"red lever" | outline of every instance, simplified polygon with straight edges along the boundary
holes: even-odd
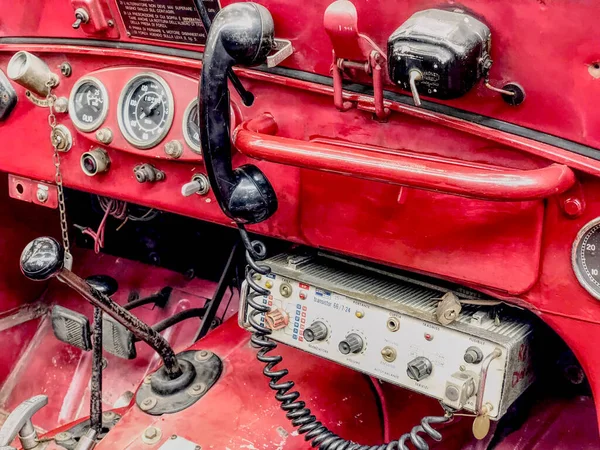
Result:
[[[265,114],[255,119],[244,122],[234,130],[233,143],[240,152],[247,156],[262,160],[309,169],[331,172],[421,189],[431,190],[473,198],[500,201],[522,201],[543,199],[564,192],[575,184],[575,174],[566,165],[552,164],[544,168],[531,170],[516,170],[426,155],[421,155],[378,147],[344,142],[328,139],[302,141],[272,135],[277,131],[277,125],[272,116]]]

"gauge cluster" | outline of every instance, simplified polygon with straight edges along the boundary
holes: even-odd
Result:
[[[109,148],[161,159],[175,159],[183,161],[201,161],[199,116],[197,99],[198,83],[196,79],[157,69],[141,69],[137,67],[117,67],[97,71],[81,77],[74,85],[71,91],[69,101],[69,114],[75,128],[89,139]],[[233,108],[232,120],[236,121],[237,108]]]

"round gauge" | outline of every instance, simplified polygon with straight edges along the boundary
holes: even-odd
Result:
[[[184,136],[186,142],[195,153],[201,154],[200,139],[199,114],[197,99],[194,99],[187,107],[184,114],[183,124]]]
[[[572,263],[574,271],[581,285],[593,296],[597,299],[600,299],[600,217],[589,223],[581,229],[577,236],[573,245],[572,254]]]
[[[77,81],[71,92],[69,100],[69,115],[75,127],[84,132],[90,132],[95,130],[101,126],[105,119],[108,111],[108,95],[105,87],[100,81],[92,77],[84,77]]]
[[[120,129],[127,141],[136,147],[142,149],[147,149],[155,146],[162,141],[169,131],[173,121],[174,109],[174,103],[173,96],[169,87],[163,78],[153,73],[143,73],[136,76],[129,81],[122,92],[119,100],[118,119]]]

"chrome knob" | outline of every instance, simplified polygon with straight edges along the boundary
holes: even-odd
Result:
[[[364,343],[363,339],[359,335],[355,333],[350,333],[352,334],[347,335],[345,339],[339,343],[338,347],[340,352],[345,355],[349,354],[358,353],[362,351],[364,347]]]
[[[307,342],[320,341],[324,340],[328,334],[328,329],[326,325],[321,321],[317,321],[310,325],[310,327],[306,328],[303,333],[303,337]]]
[[[416,381],[420,381],[428,377],[432,372],[432,364],[430,360],[424,357],[418,357],[410,361],[407,365],[407,373],[408,377]]]

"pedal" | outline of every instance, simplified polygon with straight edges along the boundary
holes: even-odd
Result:
[[[121,358],[130,360],[136,358],[137,354],[135,344],[135,338],[132,333],[110,316],[104,315],[103,318],[103,333],[102,340],[104,350],[113,355]]]
[[[87,317],[82,314],[57,305],[53,307],[51,314],[52,328],[57,339],[85,351],[90,351],[92,348],[90,323]]]

